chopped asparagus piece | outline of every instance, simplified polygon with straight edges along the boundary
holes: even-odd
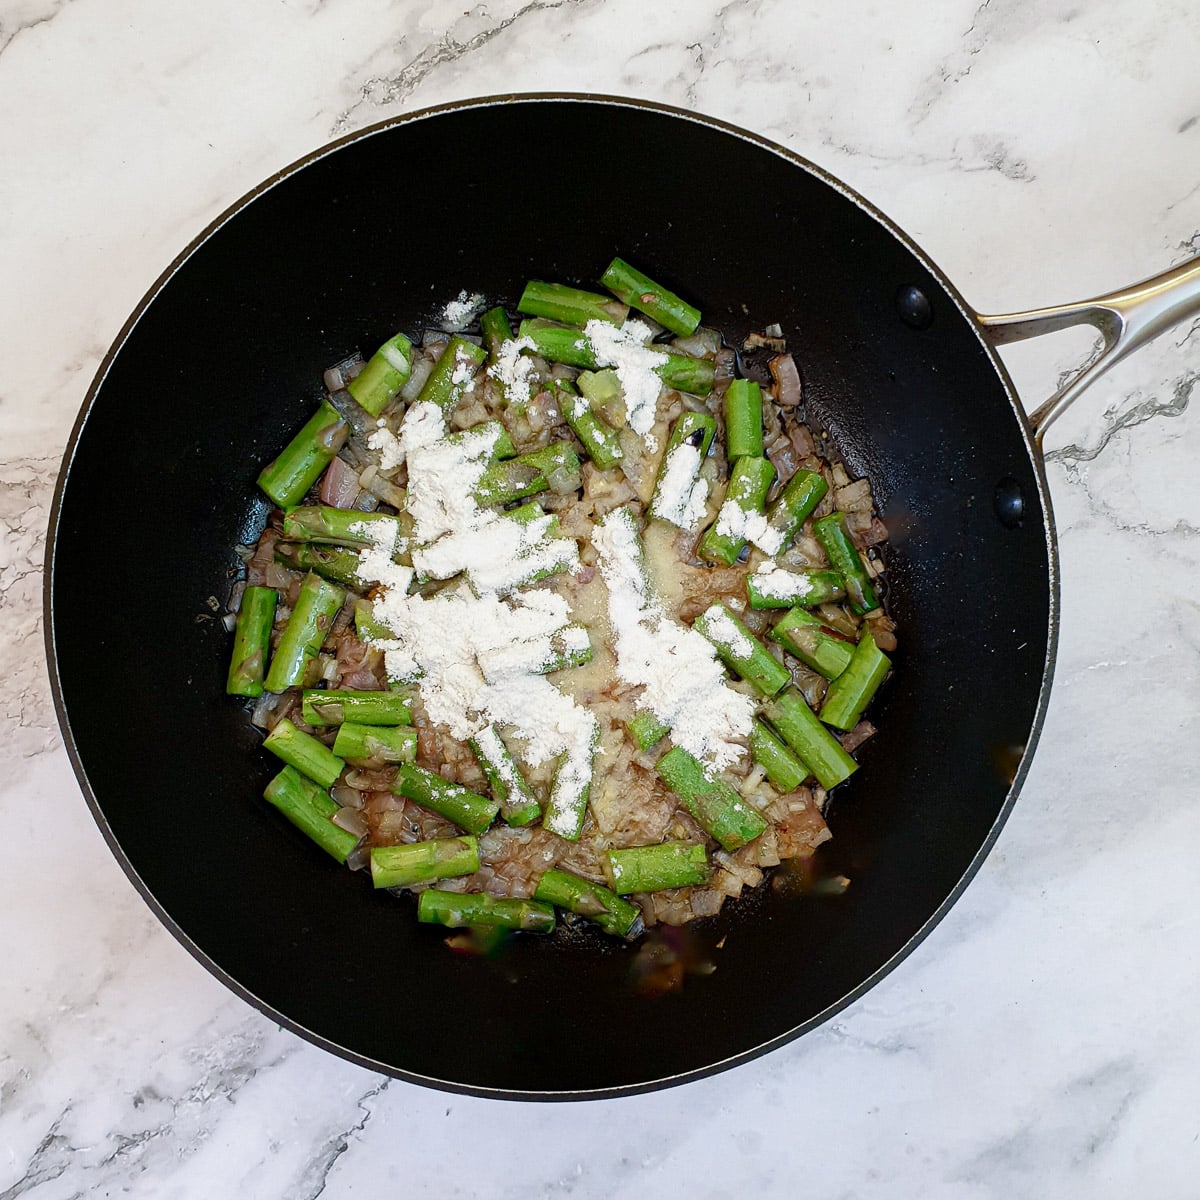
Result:
[[[377,350],[360,373],[348,383],[347,389],[360,406],[376,418],[402,389],[412,370],[412,343],[403,333],[397,333]]]
[[[529,281],[526,285],[517,307],[519,312],[582,328],[591,320],[601,320],[620,327],[630,312],[628,306],[601,294],[592,293],[562,284]]]
[[[359,840],[355,835],[333,824],[330,819],[338,810],[338,805],[325,790],[291,766],[286,766],[264,789],[264,797],[292,823],[340,863],[344,862]]]
[[[442,354],[418,394],[417,403],[432,402],[448,413],[459,401],[469,388],[476,373],[487,357],[487,353],[483,348],[456,335],[450,338]]]
[[[526,826],[541,816],[540,804],[518,767],[512,755],[493,726],[488,725],[474,736],[469,743],[487,779],[494,798],[500,805],[500,815],[511,826]]]
[[[658,762],[657,770],[669,788],[679,796],[697,823],[727,851],[732,852],[758,837],[767,828],[767,821],[740,796],[737,791],[717,776],[709,774],[701,763],[681,747],[675,746]]]
[[[429,889],[420,894],[418,905],[418,922],[440,924],[454,928],[497,928],[545,933],[553,931],[556,923],[555,911],[552,905],[535,900],[511,899],[500,899],[484,893],[460,893]]]
[[[258,476],[258,485],[277,506],[284,508],[299,502],[345,443],[349,435],[349,426],[327,399],[322,401],[317,411],[275,459]]]
[[[606,858],[614,892],[620,895],[652,892],[672,888],[703,884],[710,877],[706,848],[701,844],[675,841],[649,846],[607,851]]]
[[[765,704],[763,713],[825,789],[830,789],[847,778],[858,768],[858,764],[848,755],[837,740],[821,722],[798,692],[790,688]]]
[[[284,717],[264,740],[263,747],[324,788],[328,788],[339,778],[345,765],[343,760],[316,738],[296,728],[290,720]]]
[[[831,679],[837,678],[850,663],[854,648],[852,644],[835,635],[819,618],[801,607],[796,607],[784,616],[771,630],[770,637],[808,666]]]
[[[790,608],[797,605],[808,608],[842,599],[845,595],[842,577],[837,571],[819,570],[787,571],[781,568],[776,568],[768,574],[757,573],[747,576],[747,588],[751,609]]]
[[[274,653],[264,686],[268,692],[279,693],[289,687],[303,684],[309,663],[318,653],[345,598],[345,591],[310,572],[302,583],[298,599]]]
[[[680,336],[687,336],[695,331],[701,319],[700,311],[617,256],[611,262],[601,278],[601,282],[621,300],[649,316],[672,332]]]
[[[808,769],[779,738],[760,721],[756,720],[751,731],[750,744],[754,761],[761,766],[770,782],[779,790],[786,793],[797,789],[809,775]]]
[[[726,492],[716,520],[700,541],[698,551],[700,558],[731,565],[736,562],[746,542],[744,530],[746,514],[761,514],[764,502],[775,476],[775,468],[765,457],[741,457],[734,462]]]
[[[716,648],[719,656],[729,669],[741,678],[749,681],[765,696],[773,696],[790,682],[790,672],[754,637],[740,620],[724,605],[714,604],[694,621],[694,628],[705,636]]]
[[[387,764],[413,761],[416,755],[418,735],[416,729],[410,726],[382,726],[344,722],[339,726],[333,748],[334,754],[351,763],[372,763]]]
[[[373,847],[370,853],[371,876],[375,888],[403,887],[435,880],[472,874],[479,870],[478,840],[471,835],[398,845]]]
[[[621,937],[636,937],[642,931],[641,914],[637,906],[625,900],[606,887],[562,870],[550,869],[542,875],[534,895],[534,899],[552,904],[588,918],[608,933]]]
[[[248,697],[260,697],[264,690],[264,678],[277,601],[277,592],[272,588],[249,586],[244,589],[238,614],[226,690],[227,694]]]
[[[832,682],[827,690],[819,715],[822,721],[839,729],[848,730],[853,728],[890,669],[890,660],[879,649],[870,632],[865,630],[846,669]]]
[[[725,396],[726,446],[727,454],[731,461],[743,457],[762,457],[764,452],[761,388],[757,383],[743,379],[734,379],[730,383]]]
[[[500,807],[498,802],[479,795],[457,784],[451,783],[435,773],[409,763],[399,765],[392,787],[393,792],[403,796],[459,825],[470,833],[478,835],[484,833],[492,823]]]
[[[814,532],[821,543],[834,568],[840,572],[844,580],[851,607],[855,613],[862,615],[879,607],[878,597],[862,559],[847,530],[844,513],[835,512],[814,522]]]
[[[302,695],[302,716],[305,724],[313,727],[339,725],[348,722],[361,725],[384,726],[407,725],[411,723],[411,711],[408,693],[397,691],[359,690],[347,689],[307,689]]]

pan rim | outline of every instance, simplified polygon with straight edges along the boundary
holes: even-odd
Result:
[[[1060,614],[1060,571],[1057,538],[1044,460],[1007,369],[956,286],[920,246],[878,208],[834,175],[779,143],[721,119],[654,101],[590,92],[525,92],[496,94],[453,101],[390,117],[326,143],[277,171],[233,202],[192,238],[148,288],[118,332],[97,368],[71,429],[60,465],[51,502],[43,564],[43,636],[52,698],[65,749],[84,798],[113,857],[162,925],[189,954],[223,985],[275,1023],[328,1052],[377,1073],[441,1091],[490,1099],[555,1102],[606,1099],[648,1093],[709,1077],[758,1058],[816,1029],[867,993],[908,958],[942,920],[977,874],[1009,817],[1029,771],[1046,719],[1058,649]],[[465,110],[521,103],[559,103],[563,102],[647,111],[709,127],[778,156],[831,187],[885,229],[921,263],[968,322],[1001,383],[1024,442],[1036,482],[1046,542],[1049,603],[1046,652],[1036,706],[1025,747],[1008,792],[989,831],[954,887],[907,941],[855,987],[813,1016],[769,1040],[704,1066],[630,1084],[603,1087],[532,1091],[476,1085],[424,1075],[388,1064],[338,1044],[283,1013],[232,977],[178,925],[149,889],[113,833],[77,748],[63,697],[58,663],[53,604],[57,539],[63,497],[84,428],[116,358],[140,320],[181,267],[226,224],[253,201],[308,166],[346,146],[406,124]]]

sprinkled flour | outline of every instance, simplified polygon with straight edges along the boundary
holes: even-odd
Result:
[[[709,482],[699,475],[701,460],[700,449],[685,442],[670,448],[658,484],[650,514],[684,529],[693,529],[705,514]]]
[[[484,306],[485,301],[481,293],[469,294],[464,290],[459,293],[457,298],[447,303],[442,313],[441,325],[447,332],[460,332],[465,329]]]
[[[622,681],[645,688],[639,702],[670,727],[673,740],[714,770],[730,765],[745,753],[743,741],[751,731],[755,708],[753,699],[727,686],[727,677],[712,645],[701,634],[672,620],[654,593],[646,575],[634,522],[627,509],[611,511],[597,526],[592,539],[609,596],[609,613],[616,641],[617,672]]]
[[[788,571],[772,561],[765,561],[758,566],[754,578],[755,586],[761,595],[774,599],[802,599],[814,588],[808,576]]]
[[[734,657],[740,659],[748,659],[753,653],[754,643],[732,620],[722,605],[714,604],[707,609],[703,615],[707,631],[713,638],[727,646]]]
[[[533,360],[521,354],[522,350],[536,350],[536,344],[528,337],[503,340],[496,357],[496,361],[488,370],[488,374],[504,386],[509,404],[527,404],[531,395],[530,377],[533,367]]]
[[[726,500],[719,510],[716,525],[716,534],[730,538],[749,541],[770,553],[775,553],[782,543],[782,533],[768,525],[766,516],[759,512],[745,510],[733,500]],[[774,550],[765,550],[768,544],[774,546]]]
[[[614,368],[622,388],[629,427],[639,434],[646,435],[654,424],[658,399],[662,384],[655,370],[667,362],[667,354],[646,344],[652,336],[651,328],[637,319],[627,321],[619,328],[607,322],[596,320],[588,321],[584,330],[591,344],[598,366]]]

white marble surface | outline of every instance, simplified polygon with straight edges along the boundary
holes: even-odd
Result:
[[[443,1095],[370,1075],[285,1034],[222,989],[158,926],[108,854],[80,796],[57,735],[41,657],[40,567],[51,488],[70,424],[102,353],[148,284],[206,220],[270,172],[333,136],[399,112],[477,93],[561,88],[638,95],[694,107],[776,138],[851,182],[909,230],[984,310],[1068,300],[1139,277],[1200,249],[1200,14],[1193,0],[952,0],[930,5],[819,4],[812,0],[494,0],[470,7],[417,0],[211,0],[202,6],[131,0],[0,0],[0,668],[4,676],[0,782],[0,1199],[80,1197],[639,1196],[1016,1197],[1196,1196],[1200,1162],[1200,939],[1196,863],[1200,853],[1200,488],[1200,413],[1186,411],[1200,375],[1200,335],[1182,329],[1113,372],[1053,432],[1050,476],[1063,547],[1063,633],[1056,685],[1042,746],[1019,804],[989,861],[947,920],[891,978],[824,1028],[760,1061],[681,1090],[583,1106],[522,1106]],[[1067,336],[1010,357],[1031,401],[1087,354],[1087,338]]]

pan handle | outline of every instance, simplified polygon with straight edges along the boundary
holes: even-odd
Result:
[[[1101,354],[1028,416],[1039,446],[1047,427],[1102,373],[1160,333],[1200,313],[1200,255],[1164,272],[1117,291],[1082,302],[1008,314],[975,315],[987,339],[997,346],[1057,331],[1080,324],[1090,324],[1100,331],[1104,344]]]

